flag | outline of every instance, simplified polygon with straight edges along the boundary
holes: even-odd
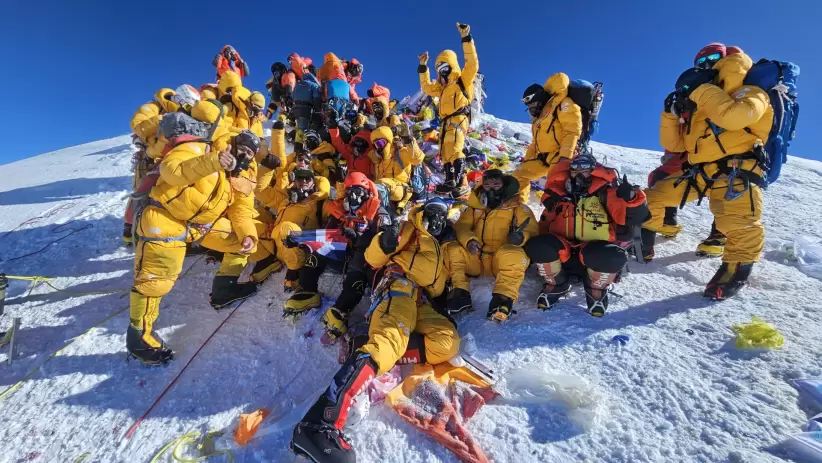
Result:
[[[315,230],[308,230],[294,233],[292,232],[290,236],[298,243],[311,249],[312,252],[325,256],[330,259],[344,261],[348,244],[348,240],[339,229],[319,229]]]

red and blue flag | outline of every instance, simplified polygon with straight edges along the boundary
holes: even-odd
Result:
[[[311,249],[312,252],[325,256],[330,259],[344,261],[348,244],[348,240],[339,229],[318,229],[291,233],[291,237],[298,243]]]

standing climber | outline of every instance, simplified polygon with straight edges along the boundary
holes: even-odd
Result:
[[[466,170],[464,149],[464,144],[470,121],[470,105],[473,98],[474,87],[473,82],[480,67],[474,42],[470,32],[470,25],[457,23],[457,28],[462,38],[465,67],[461,70],[455,51],[445,50],[438,55],[435,62],[436,80],[431,80],[427,64],[429,59],[428,51],[419,56],[418,70],[421,88],[427,95],[439,98],[439,115],[441,130],[439,141],[440,152],[446,175],[444,183],[438,187],[438,191],[449,194],[456,198],[465,196],[470,192],[465,176]]]
[[[217,69],[217,80],[219,80],[224,72],[230,70],[236,72],[242,77],[250,76],[250,71],[248,65],[231,45],[227,45],[222,48],[221,52],[216,55],[212,61],[212,65]]]

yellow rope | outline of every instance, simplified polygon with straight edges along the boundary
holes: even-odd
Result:
[[[234,462],[233,454],[228,450],[217,450],[203,454],[199,457],[189,458],[181,457],[178,453],[184,445],[189,445],[197,442],[201,435],[200,431],[194,431],[178,437],[164,445],[150,461],[150,463],[156,463],[160,461],[159,458],[163,455],[170,449],[172,449],[171,455],[174,461],[181,463],[196,463],[204,461],[216,456],[225,455],[228,463]],[[202,452],[206,445],[210,445],[213,437],[221,436],[224,433],[217,431],[210,431],[205,435],[204,444],[198,444],[196,448]]]
[[[24,377],[13,385],[8,388],[0,394],[0,402],[8,395],[20,386],[24,382],[32,377],[46,364],[52,360],[68,347],[93,329],[105,323],[113,318],[129,309],[129,305],[123,308],[110,315],[101,321],[95,324],[73,339],[61,348],[52,354],[42,363],[31,371]]]

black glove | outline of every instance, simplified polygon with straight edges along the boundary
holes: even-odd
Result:
[[[357,241],[357,240],[361,234],[355,229],[351,227],[344,227],[342,231],[343,235],[351,241],[352,243]]]
[[[522,244],[524,240],[524,235],[523,231],[517,230],[516,229],[508,233],[508,242],[513,245],[518,246]]]
[[[671,112],[677,116],[681,116],[687,113],[692,112],[696,109],[696,104],[687,96],[684,93],[678,92],[675,95],[672,105]]]
[[[285,127],[283,121],[278,119],[273,123],[272,128],[274,130],[284,130]]]
[[[672,108],[676,93],[677,92],[672,92],[665,98],[664,103],[664,112],[669,113],[671,113]]]
[[[299,247],[300,244],[295,240],[291,234],[290,234],[286,236],[286,237],[283,241],[284,246],[287,248],[294,248]]]
[[[624,175],[622,180],[617,189],[616,196],[621,199],[627,202],[632,200],[635,196],[635,191],[634,193],[635,186],[629,183],[626,175]]]
[[[281,163],[279,157],[269,154],[259,163],[263,166],[269,169],[273,170],[277,169],[281,167]]]
[[[337,119],[329,119],[326,124],[328,129],[335,129],[339,127],[339,123]]]
[[[382,251],[386,254],[391,254],[395,252],[399,243],[399,232],[398,227],[392,226],[383,231],[379,239],[378,243]]]

